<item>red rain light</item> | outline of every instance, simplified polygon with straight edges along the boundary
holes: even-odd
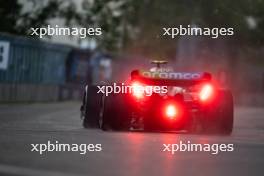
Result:
[[[139,99],[143,98],[144,96],[144,86],[138,82],[134,82],[131,84],[132,88],[132,92],[133,96]]]
[[[201,101],[203,101],[203,102],[208,100],[212,98],[214,91],[214,89],[212,85],[210,84],[206,84],[202,86],[199,96]]]
[[[168,118],[173,119],[177,116],[179,112],[178,111],[178,110],[175,105],[169,104],[170,105],[166,106],[165,113]]]

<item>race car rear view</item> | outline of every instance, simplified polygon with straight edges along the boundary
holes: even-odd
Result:
[[[131,72],[131,80],[127,83],[98,85],[94,86],[86,86],[84,93],[83,102],[81,109],[81,115],[84,127],[98,127],[104,130],[145,130],[147,131],[182,130],[193,133],[210,133],[231,134],[233,127],[233,97],[231,91],[221,88],[218,84],[213,81],[211,74],[204,72],[176,72],[170,69],[162,68],[159,66],[167,62],[162,61],[153,61],[158,66],[148,70],[135,70]],[[106,91],[117,89],[122,91],[110,93]],[[130,91],[123,92],[128,87]]]

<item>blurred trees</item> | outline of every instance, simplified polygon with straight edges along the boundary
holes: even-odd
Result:
[[[6,32],[14,34],[22,35],[26,35],[28,34],[28,30],[32,27],[39,27],[44,26],[48,24],[48,20],[53,18],[57,16],[58,15],[58,11],[61,1],[55,0],[46,1],[28,0],[14,0],[10,1],[1,1],[0,4],[0,17],[1,15],[0,22],[1,23],[0,30],[2,32]]]
[[[16,1],[1,1],[0,10],[0,17],[1,15],[0,22],[0,31],[12,33],[19,33],[15,28],[17,20],[19,17],[19,13],[16,12],[21,11],[21,5]]]
[[[34,0],[14,0],[10,1],[0,1],[0,8],[1,21],[0,31],[22,35],[26,35],[30,27],[39,27],[46,26],[50,20],[57,18],[62,19],[66,25],[72,26],[74,25],[86,27],[102,27],[103,33],[101,37],[94,39],[98,42],[98,47],[109,51],[142,50],[147,53],[152,53],[153,49],[157,53],[169,53],[170,56],[175,50],[175,40],[166,39],[162,38],[162,27],[176,27],[180,25],[194,24],[201,27],[234,27],[235,35],[231,39],[233,44],[253,46],[259,46],[264,44],[264,1],[262,0],[199,0],[143,0],[87,0],[77,1],[71,0],[67,1],[59,0],[48,0],[44,1]],[[27,4],[24,10],[22,4]]]
[[[96,38],[99,48],[110,51],[115,51],[123,47],[133,31],[131,28],[133,23],[137,20],[136,15],[135,7],[140,5],[139,2],[133,2],[133,0],[85,0],[76,2],[73,0],[66,1],[62,0],[46,0],[42,1],[36,0],[14,0],[10,1],[0,1],[0,13],[1,17],[0,22],[1,24],[0,31],[20,35],[28,35],[29,31],[31,27],[44,27],[51,23],[49,21],[56,19],[63,21],[66,26],[83,27],[102,27],[103,31],[103,37]]]
[[[136,34],[136,29],[134,28],[136,23],[139,18],[137,14],[137,10],[141,4],[138,0],[98,0],[94,1],[88,0],[84,0],[82,4],[82,13],[81,11],[82,20],[81,24],[83,24],[87,27],[95,26],[97,27],[101,27],[103,31],[103,35],[99,38],[96,39],[100,48],[110,51],[114,51],[124,49],[130,37]]]
[[[232,1],[228,0],[165,0],[162,1],[156,0],[149,1],[145,0],[145,7],[141,8],[142,14],[139,20],[143,21],[139,25],[140,32],[136,42],[142,44],[146,43],[146,46],[141,46],[147,48],[147,50],[152,50],[159,51],[162,45],[163,51],[171,51],[176,48],[175,39],[170,41],[167,37],[165,42],[164,38],[160,38],[162,27],[176,27],[181,24],[183,25],[194,24],[201,27],[233,27],[235,32],[234,36],[221,38],[227,38],[232,45],[259,47],[264,44],[264,0],[236,0]],[[156,48],[152,48],[155,46],[156,44]]]

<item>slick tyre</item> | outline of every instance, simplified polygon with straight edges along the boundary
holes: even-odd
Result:
[[[83,123],[82,124],[84,128],[96,128],[98,127],[98,123],[97,122],[99,117],[100,103],[102,95],[101,94],[97,94],[97,90],[96,86],[92,86],[94,85],[90,86],[86,86],[85,91],[83,97],[83,103],[81,107],[81,118],[83,119]]]
[[[98,123],[99,128],[103,130],[104,131],[110,130],[111,128],[111,126],[109,122],[111,119],[112,118],[110,114],[108,113],[111,113],[110,109],[111,109],[110,105],[106,104],[108,103],[108,98],[104,96],[102,98],[102,102],[100,107]]]
[[[106,97],[105,95],[101,108],[99,120],[99,125],[102,130],[110,130],[108,129],[117,130],[124,130],[128,129],[129,125],[129,115],[127,105],[126,107],[125,95],[119,95],[115,94],[117,95],[110,95]]]
[[[220,94],[221,98],[222,97],[219,113],[219,117],[221,121],[219,124],[219,132],[222,134],[230,135],[231,134],[233,130],[234,112],[234,108],[233,97],[230,91],[221,91]]]
[[[234,113],[233,97],[231,92],[227,90],[220,90],[218,94],[217,102],[210,108],[207,109],[210,109],[205,112],[205,117],[202,121],[203,131],[207,133],[214,133],[226,135],[230,135],[231,134],[233,129]]]

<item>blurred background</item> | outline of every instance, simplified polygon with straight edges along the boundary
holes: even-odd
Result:
[[[264,105],[264,0],[180,0],[63,0],[0,0],[0,102],[33,102],[75,100],[81,99],[84,84],[96,84],[102,81],[123,81],[127,79],[131,70],[137,68],[150,68],[149,60],[160,59],[168,60],[171,66],[176,70],[210,71],[225,86],[230,87],[235,95],[235,102],[241,104]],[[42,39],[30,35],[30,28],[47,27],[47,25],[65,27],[101,27],[103,34],[98,37],[93,36],[82,39],[77,36],[55,36]],[[189,24],[201,27],[207,27],[211,28],[218,27],[234,28],[234,36],[220,36],[216,39],[204,36],[179,36],[173,39],[163,36],[163,27],[176,27]]]

